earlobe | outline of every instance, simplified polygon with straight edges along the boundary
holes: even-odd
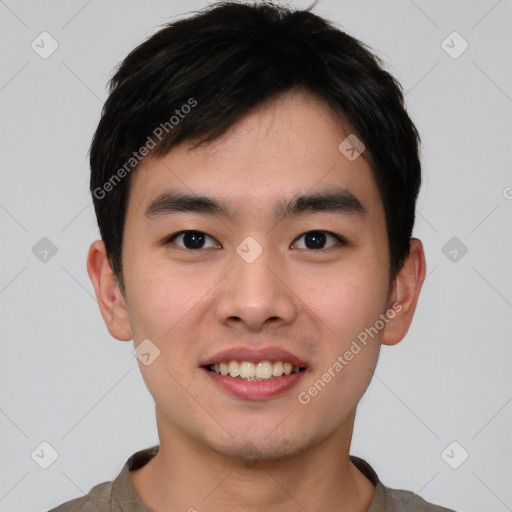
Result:
[[[130,341],[133,337],[126,302],[119,289],[116,276],[112,270],[110,263],[108,259],[104,242],[101,240],[95,240],[90,247],[87,259],[87,270],[94,288],[101,314],[110,333],[115,338],[122,341]]]
[[[395,310],[395,315],[391,321],[387,324],[382,337],[382,343],[386,345],[394,345],[400,342],[405,336],[411,324],[414,314],[421,289],[424,281],[426,270],[426,265],[424,252],[422,242],[418,239],[412,238],[410,244],[410,253],[401,269],[395,279],[388,307]],[[400,309],[395,305],[400,304]]]

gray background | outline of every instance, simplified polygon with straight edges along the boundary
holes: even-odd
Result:
[[[426,499],[462,511],[512,511],[512,446],[511,325],[512,290],[511,253],[512,176],[510,172],[512,109],[511,0],[451,1],[404,0],[391,2],[323,0],[315,10],[373,47],[405,87],[408,109],[422,135],[425,180],[419,201],[415,234],[425,242],[428,274],[411,330],[401,345],[383,348],[375,377],[358,410],[352,453],[368,459],[386,485],[416,491]],[[0,230],[2,253],[0,284],[2,355],[0,359],[0,511],[43,511],[88,492],[92,485],[115,478],[130,454],[158,442],[153,403],[141,377],[131,343],[111,339],[101,318],[85,264],[88,247],[99,235],[89,194],[87,153],[106,93],[105,86],[113,67],[135,46],[172,17],[206,5],[204,1],[157,1],[133,2],[90,0],[33,2],[18,0],[0,0],[0,87],[1,143]],[[45,60],[30,45],[46,30],[60,46]],[[39,445],[46,440],[59,454],[48,470],[39,466],[50,452]],[[44,257],[36,245],[45,236],[58,248]],[[470,46],[457,59],[449,55],[462,50],[463,40],[447,36],[456,30]],[[443,248],[455,236],[455,245]],[[469,251],[462,256],[461,242]],[[32,453],[46,453],[38,460]]]

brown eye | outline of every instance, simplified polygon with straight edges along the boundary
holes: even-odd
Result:
[[[194,230],[186,230],[171,236],[171,237],[166,240],[166,244],[171,243],[176,243],[175,240],[180,240],[183,245],[175,244],[182,248],[189,250],[196,250],[213,247],[218,247],[214,245],[209,247],[204,245],[207,239],[213,240],[213,238],[203,232]]]
[[[296,240],[304,239],[304,243],[305,247],[298,247],[301,249],[306,248],[304,249],[316,250],[329,248],[339,243],[343,244],[344,240],[340,237],[331,233],[326,231],[314,230],[303,234]],[[335,241],[325,248],[325,244],[328,242],[329,238]]]

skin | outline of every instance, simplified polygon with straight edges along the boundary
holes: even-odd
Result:
[[[425,259],[421,241],[412,238],[410,255],[396,278],[390,283],[388,242],[383,204],[368,163],[362,156],[351,162],[337,148],[351,131],[343,132],[334,113],[320,100],[295,90],[245,116],[218,141],[191,151],[187,142],[173,148],[164,158],[147,158],[133,176],[125,225],[122,257],[126,290],[122,296],[100,239],[91,245],[87,266],[107,328],[117,340],[134,340],[135,346],[149,338],[161,353],[148,367],[138,362],[147,386],[155,401],[161,452],[144,467],[130,473],[131,482],[144,503],[154,511],[174,510],[223,511],[368,510],[375,488],[348,459],[356,408],[373,375],[381,344],[394,345],[404,337],[410,326],[425,274]],[[309,363],[300,385],[273,399],[254,401],[238,399],[217,388],[199,367],[204,358],[236,345],[271,346],[288,349]],[[276,222],[273,217],[274,202],[298,194],[332,187],[344,187],[357,197],[367,211],[364,217],[336,213],[314,212]],[[148,220],[143,212],[151,200],[166,189],[223,198],[238,214],[233,221],[196,213],[179,213]],[[297,400],[297,393],[308,389],[349,347],[358,334],[374,324],[396,302],[402,306],[391,321],[305,406]],[[205,249],[187,249],[182,236],[165,246],[162,241],[181,230],[197,230],[206,233]],[[236,247],[250,235],[264,250],[250,265],[237,254]],[[302,235],[314,229],[345,237],[346,245],[327,234],[324,249],[309,249]]]

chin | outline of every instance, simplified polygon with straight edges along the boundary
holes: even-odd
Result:
[[[222,456],[236,459],[245,464],[250,464],[279,461],[297,456],[311,448],[316,444],[312,439],[307,440],[305,432],[300,433],[300,439],[297,438],[290,432],[281,431],[279,435],[269,435],[268,431],[257,433],[246,430],[238,436],[224,438],[224,442],[211,443],[206,440],[202,440],[206,445],[210,447],[213,451]]]

